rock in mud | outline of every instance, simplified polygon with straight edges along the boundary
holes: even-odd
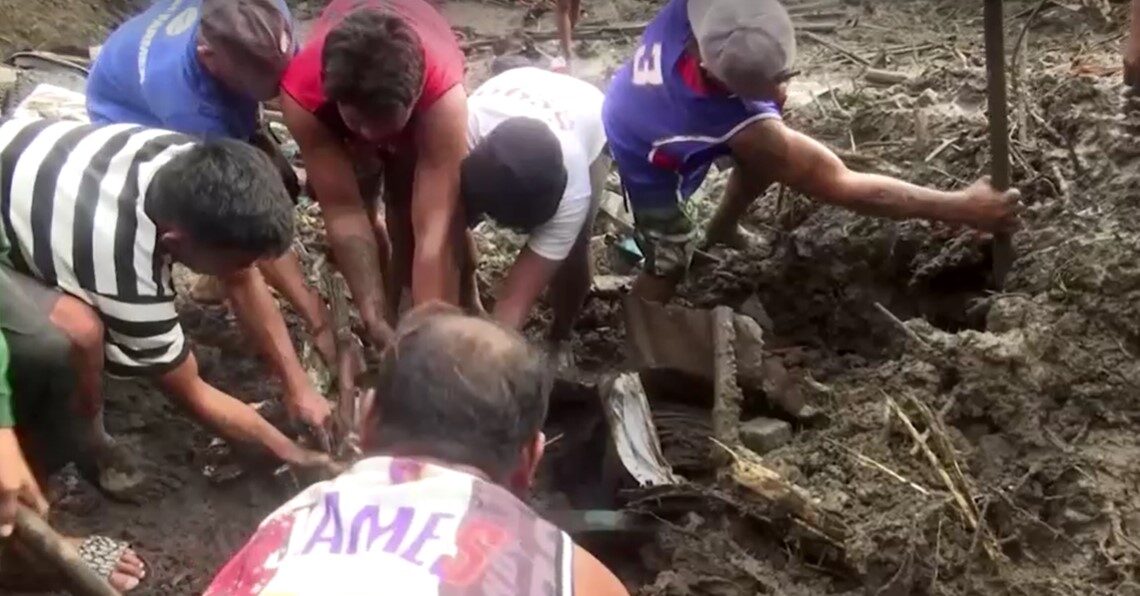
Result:
[[[753,294],[740,307],[740,312],[756,321],[765,332],[772,332],[774,323],[757,295]]]
[[[783,420],[764,417],[757,417],[741,425],[740,430],[741,439],[745,446],[760,454],[765,454],[791,442],[792,434],[791,424]]]

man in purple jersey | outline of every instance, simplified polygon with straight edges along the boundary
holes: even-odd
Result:
[[[633,60],[617,71],[608,91],[603,111],[606,133],[635,217],[636,238],[645,256],[645,270],[634,285],[634,294],[648,300],[668,301],[688,267],[698,237],[692,221],[685,215],[681,204],[700,186],[711,164],[720,157],[733,156],[735,163],[723,198],[706,231],[706,242],[739,246],[743,239],[738,223],[750,204],[776,181],[816,199],[861,213],[898,219],[919,218],[966,225],[986,231],[1011,231],[1019,225],[1018,191],[997,192],[985,178],[962,190],[947,192],[921,187],[885,176],[852,172],[835,154],[820,143],[786,126],[780,116],[795,55],[794,29],[788,13],[777,0],[671,0],[647,27]]]

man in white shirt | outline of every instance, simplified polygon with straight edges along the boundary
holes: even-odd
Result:
[[[503,226],[528,234],[528,243],[520,252],[497,293],[493,317],[508,327],[521,328],[540,293],[550,285],[549,301],[555,313],[549,338],[557,348],[569,337],[573,322],[590,288],[589,233],[604,184],[608,163],[604,156],[605,136],[601,118],[603,95],[595,86],[569,76],[529,66],[503,71],[480,86],[468,99],[468,142],[471,150],[461,169],[461,198],[472,223],[485,215]]]

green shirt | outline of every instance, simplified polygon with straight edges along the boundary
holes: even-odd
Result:
[[[0,428],[8,428],[14,426],[14,417],[12,409],[11,396],[11,391],[7,376],[8,372],[9,355],[7,343],[2,332],[0,332]]]

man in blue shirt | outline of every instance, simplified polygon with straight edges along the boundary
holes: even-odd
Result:
[[[893,178],[853,172],[827,147],[783,124],[781,110],[795,55],[794,30],[786,9],[776,0],[670,0],[646,29],[634,58],[615,73],[602,111],[606,134],[634,215],[637,240],[645,256],[645,271],[635,284],[633,293],[647,300],[668,301],[688,267],[697,238],[693,225],[681,205],[701,184],[714,160],[731,155],[736,164],[728,181],[723,199],[708,226],[705,242],[741,245],[739,219],[772,182],[780,182],[815,199],[866,214],[896,218],[921,218],[962,224],[989,231],[1009,231],[1018,225],[1017,191],[998,192],[984,179],[958,192],[944,192],[916,186]]]
[[[259,127],[258,105],[278,95],[280,80],[296,49],[288,7],[283,0],[158,0],[155,4],[114,31],[103,46],[91,70],[87,90],[89,116],[95,124],[132,123],[209,138],[233,138],[253,143],[275,159],[287,185],[297,189],[295,172]],[[318,294],[306,286],[296,254],[290,253],[221,279],[235,311],[284,382],[287,406],[293,418],[311,426],[320,426],[329,418],[328,402],[315,391],[297,357],[283,319],[267,287],[265,279],[287,297],[304,318],[325,361],[333,367],[334,341],[327,310]]]
[[[207,137],[250,139],[256,131],[258,102],[276,97],[281,76],[294,52],[291,19],[284,0],[158,0],[155,4],[114,31],[102,47],[91,70],[87,90],[89,115],[94,123],[133,123]]]

